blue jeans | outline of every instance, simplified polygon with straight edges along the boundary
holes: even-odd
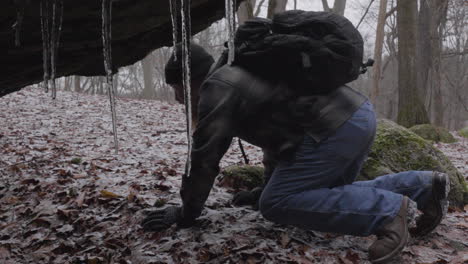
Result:
[[[293,163],[280,162],[274,171],[260,198],[260,211],[265,218],[274,222],[319,231],[364,236],[372,234],[380,227],[393,220],[400,208],[404,195],[417,202],[419,209],[428,201],[431,190],[432,178],[432,171],[411,171],[381,176],[373,180],[354,182],[371,147],[376,131],[376,118],[370,102],[365,102],[334,134],[319,143],[315,142],[311,137],[305,136],[304,140],[297,152]]]

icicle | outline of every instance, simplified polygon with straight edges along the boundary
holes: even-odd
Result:
[[[174,60],[177,61],[177,55],[175,51],[176,51],[177,37],[178,33],[177,29],[178,25],[177,20],[177,8],[176,0],[169,0],[170,5],[170,9],[172,25],[172,32],[173,44],[173,48]]]
[[[17,5],[20,5],[18,9],[17,7],[17,18],[16,22],[13,26],[13,27],[15,30],[15,46],[18,47],[21,45],[20,40],[20,34],[22,26],[24,16],[25,2],[23,1],[18,1]]]
[[[51,76],[50,76],[52,95],[52,99],[56,99],[56,84],[55,80],[56,76],[56,64],[58,49],[60,41],[60,37],[62,25],[63,15],[63,0],[53,0],[52,11],[52,23],[50,41],[50,50],[51,54],[50,60]],[[58,24],[56,21],[58,14]]]
[[[191,18],[190,14],[191,0],[182,0],[181,14],[182,32],[182,46],[183,50],[182,54],[183,66],[183,76],[184,96],[187,127],[188,150],[185,173],[188,178],[190,176],[191,164],[192,138],[192,118],[191,95],[191,78],[190,74],[191,70],[190,68],[191,54],[190,44],[191,40]]]
[[[48,64],[50,51],[49,22],[49,0],[42,0],[40,3],[41,25],[42,36],[43,46],[43,68],[44,72],[43,79],[44,79],[43,83],[45,91],[46,92],[48,92],[48,83],[50,74],[49,73],[49,62]]]
[[[235,21],[235,0],[225,0],[225,16],[227,24],[228,30],[228,64],[231,65],[234,60],[234,53],[235,55],[234,45]]]
[[[112,70],[112,60],[111,37],[112,5],[112,0],[102,0],[102,31],[103,47],[104,63],[106,74],[106,81],[110,103],[110,105],[112,116],[112,124],[114,137],[115,153],[118,154],[118,148],[117,125],[115,103],[115,99]]]

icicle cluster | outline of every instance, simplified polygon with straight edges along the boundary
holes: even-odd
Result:
[[[190,68],[191,54],[190,44],[191,40],[191,18],[190,14],[191,0],[182,0],[181,11],[182,35],[182,47],[183,75],[184,97],[186,114],[187,126],[188,151],[185,174],[188,178],[190,176],[191,162],[192,138],[192,118],[191,95],[191,78],[190,74],[191,70]]]
[[[177,15],[177,5],[176,0],[169,0],[170,6],[170,10],[172,25],[172,30],[173,48],[174,60],[177,61],[176,47],[177,41],[178,30]]]
[[[115,103],[115,92],[113,84],[112,63],[111,36],[112,4],[112,0],[102,0],[102,33],[103,47],[104,65],[106,73],[106,83],[108,91],[109,98],[112,117],[112,123],[114,139],[115,149],[115,153],[118,154],[118,148],[117,125]]]
[[[48,92],[49,82],[50,82],[52,89],[52,98],[56,99],[56,86],[55,82],[56,72],[56,64],[62,26],[63,16],[63,0],[42,0],[40,3],[41,25],[43,48],[43,58],[44,80],[44,87],[46,92]]]
[[[225,0],[225,17],[227,22],[228,32],[228,65],[231,65],[234,60],[234,56],[235,52],[234,47],[234,35],[236,26],[235,17],[235,7],[236,5],[235,0]]]

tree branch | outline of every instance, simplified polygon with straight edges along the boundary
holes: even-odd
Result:
[[[445,57],[458,56],[462,56],[468,54],[468,51],[463,51],[461,52],[450,52],[444,53],[441,55]]]
[[[391,9],[387,12],[386,17],[387,18],[394,14],[396,12],[397,8],[397,6],[393,7],[391,8],[393,9]]]
[[[365,12],[361,18],[359,22],[356,27],[357,30],[364,19],[366,15],[367,15],[369,11],[371,6],[375,0],[371,0]]]
[[[259,14],[261,10],[262,5],[264,4],[265,0],[260,0],[259,4],[256,11],[255,11],[254,15],[256,18]]]

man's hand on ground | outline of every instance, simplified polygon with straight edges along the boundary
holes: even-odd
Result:
[[[263,188],[259,187],[257,187],[250,191],[241,191],[235,194],[233,200],[232,199],[232,204],[237,206],[248,205],[252,205],[256,210],[258,207],[258,201],[260,197],[263,190]]]
[[[157,210],[150,213],[146,217],[141,224],[145,231],[154,232],[162,231],[168,228],[174,224],[180,222],[182,217],[182,207],[172,206],[161,210]]]

